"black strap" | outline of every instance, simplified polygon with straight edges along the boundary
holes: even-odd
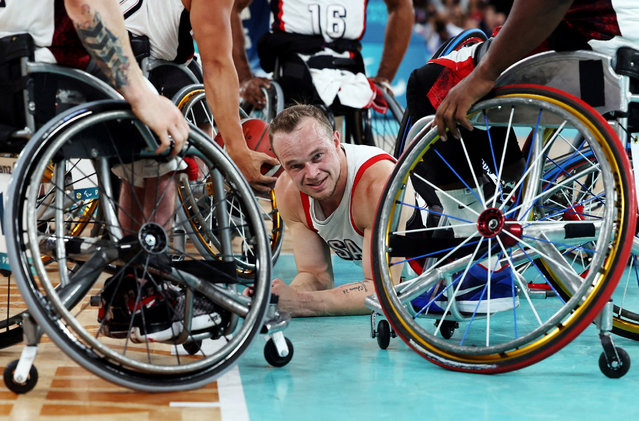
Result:
[[[285,59],[292,54],[300,53],[307,55],[315,54],[325,48],[329,48],[339,53],[348,51],[355,52],[361,51],[361,43],[356,40],[338,39],[331,42],[326,42],[321,35],[306,35],[289,33],[278,31],[263,34],[258,41],[258,54],[260,58],[260,64],[265,71],[269,72],[274,70],[276,59]]]
[[[212,283],[224,283],[229,284],[238,282],[236,266],[235,262],[229,262],[218,260],[188,260],[183,261],[175,261],[171,263],[171,266],[179,270],[187,272],[196,277],[207,280]]]
[[[5,63],[17,58],[26,57],[33,60],[34,46],[33,40],[30,34],[25,33],[23,34],[18,34],[7,36],[0,38],[0,63]]]
[[[593,107],[605,106],[604,81],[603,64],[601,60],[580,60],[579,66],[580,98]]]
[[[12,80],[8,83],[0,83],[0,96],[11,95],[22,90],[26,88],[27,81],[28,77],[22,77],[16,80]]]
[[[139,64],[142,59],[149,57],[151,53],[150,41],[148,37],[143,35],[139,36],[129,33],[129,37],[132,50],[136,60]]]

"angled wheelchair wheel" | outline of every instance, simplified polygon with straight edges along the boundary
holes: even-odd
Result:
[[[556,210],[554,219],[558,221],[577,221],[600,211],[601,204],[606,200],[606,196],[600,191],[602,175],[599,168],[593,164],[589,156],[586,154],[573,157],[557,164],[555,167],[546,169],[542,175],[542,181],[545,185],[560,184],[565,187],[549,196],[548,204]],[[639,238],[635,235],[632,240],[632,252],[622,276],[613,294],[612,332],[630,339],[639,340],[639,266],[637,268],[639,252]],[[548,286],[564,300],[569,299],[572,293],[570,286],[563,283],[561,277],[541,258],[538,262],[541,276],[549,282]],[[566,251],[563,256],[572,267],[584,273],[597,269],[592,266],[591,247],[584,247]],[[575,143],[576,150],[580,150],[581,144]],[[596,201],[588,200],[593,197],[599,197]],[[573,179],[569,184],[564,179]],[[534,280],[534,284],[539,286],[538,280]]]
[[[635,236],[632,242],[632,254],[626,267],[626,271],[620,280],[618,285],[613,294],[613,323],[612,332],[624,337],[635,340],[639,340],[639,237]]]
[[[485,41],[487,40],[486,34],[478,28],[472,28],[463,31],[445,42],[439,47],[433,55],[433,58],[437,58],[445,56],[456,50],[466,46]]]
[[[384,92],[384,98],[388,106],[388,110],[383,113],[371,108],[364,111],[367,115],[364,121],[365,126],[364,130],[364,134],[367,140],[365,143],[374,145],[382,149],[388,153],[393,154],[395,150],[395,144],[404,112],[403,108],[391,93]]]
[[[155,155],[156,142],[150,131],[135,118],[125,103],[108,101],[92,103],[69,110],[36,133],[19,158],[10,190],[8,215],[12,223],[7,228],[9,257],[17,282],[29,310],[43,331],[71,358],[90,371],[118,385],[145,391],[172,391],[196,388],[212,381],[236,362],[260,332],[270,300],[270,250],[260,211],[249,186],[224,152],[199,130],[192,126],[185,150],[175,159]],[[220,239],[215,258],[203,256],[194,248],[178,246],[186,223],[175,218],[175,200],[185,174],[198,174],[202,183],[196,187],[207,190],[206,200],[217,221],[206,232]],[[242,282],[237,276],[235,255],[243,253],[244,238],[249,238],[256,269],[250,282],[255,292],[251,298],[241,294]],[[232,204],[244,210],[241,226],[245,237],[239,241],[231,235]],[[141,189],[130,188],[142,170],[152,184]],[[85,225],[81,232],[72,234],[80,219]],[[197,351],[188,345],[202,341]],[[97,210],[86,207],[97,200]]]
[[[279,83],[275,81],[271,81],[269,87],[261,89],[266,99],[266,103],[262,109],[257,109],[247,102],[242,102],[241,107],[247,114],[249,118],[256,118],[270,123],[284,108],[284,93]]]
[[[420,131],[400,159],[382,197],[377,216],[372,244],[374,280],[381,307],[397,334],[420,355],[445,368],[466,372],[495,373],[520,369],[543,359],[565,346],[594,320],[611,296],[629,258],[636,221],[636,202],[628,159],[615,134],[601,116],[580,100],[555,90],[536,86],[513,86],[498,90],[494,96],[475,105],[468,116],[475,130],[462,132],[462,138],[442,142],[436,130]],[[567,301],[555,294],[542,299],[529,290],[528,280],[541,275],[540,262],[571,292]],[[574,201],[557,202],[557,195],[592,181],[595,172],[601,175],[594,188],[580,190],[580,202],[588,207],[581,218],[561,219],[556,215],[574,212]],[[547,184],[542,175],[579,157],[587,157],[588,164]],[[592,269],[587,271],[567,259],[577,252],[588,252]],[[422,195],[434,192],[440,200],[441,208],[428,208]],[[448,322],[456,322],[454,332],[444,331]],[[575,147],[574,139],[584,138],[581,147]]]
[[[195,125],[210,136],[214,136],[214,119],[207,102],[203,84],[193,84],[183,88],[171,99],[180,110],[187,120],[191,123]]]
[[[205,187],[207,183],[199,174],[190,179],[184,175],[180,177],[180,188],[178,192],[179,203],[178,218],[186,223],[186,233],[193,246],[204,256],[218,257],[217,251],[220,247],[219,239],[212,235],[211,225],[216,223],[216,219],[206,198],[210,191]],[[173,100],[189,122],[196,125],[206,133],[216,132],[213,118],[208,106],[203,85],[195,85],[186,86],[174,96]],[[283,243],[283,222],[276,206],[273,192],[266,196],[257,196],[258,204],[262,210],[264,221],[271,246],[271,253],[273,265],[277,260]],[[252,248],[248,246],[253,239],[246,238],[242,228],[244,224],[242,210],[236,203],[232,203],[231,196],[228,196],[229,206],[233,209],[231,221],[235,227],[233,235],[245,244],[244,253],[236,254],[238,274],[245,279],[249,279],[255,275],[255,266],[256,260],[252,253]],[[272,89],[277,89],[272,84]]]
[[[396,141],[404,113],[404,109],[391,93],[384,92],[384,100],[388,106],[386,110],[376,110],[372,108],[367,108],[359,110],[351,109],[344,114],[344,141],[355,144],[362,144],[379,147],[388,153],[393,155]]]

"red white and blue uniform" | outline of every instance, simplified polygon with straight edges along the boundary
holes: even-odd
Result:
[[[358,229],[353,219],[353,193],[366,170],[372,165],[383,160],[395,161],[393,157],[376,147],[363,145],[341,144],[345,153],[347,162],[347,178],[344,195],[335,211],[330,216],[324,216],[319,205],[312,197],[300,192],[302,202],[308,227],[316,232],[329,246],[337,256],[345,260],[362,261],[363,232]]]

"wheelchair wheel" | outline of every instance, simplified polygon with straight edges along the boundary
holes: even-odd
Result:
[[[367,140],[365,143],[375,145],[390,154],[395,152],[395,144],[404,112],[403,108],[391,93],[384,92],[384,99],[388,105],[388,109],[385,113],[381,113],[371,108],[364,111],[368,116],[363,120],[365,125],[364,134]]]
[[[186,227],[187,236],[202,255],[215,257],[220,246],[218,238],[207,235],[207,226],[214,222],[215,218],[204,197],[207,193],[206,189],[202,189],[197,187],[207,183],[203,180],[194,179],[189,181],[184,175],[181,179],[181,187],[178,193],[179,203],[178,218],[187,222]],[[201,84],[184,87],[172,100],[182,112],[190,123],[194,124],[208,132],[215,129],[213,119],[206,101],[204,88]],[[257,196],[258,204],[262,210],[264,222],[270,238],[272,262],[274,265],[282,249],[284,225],[276,206],[273,191],[267,196]],[[236,255],[239,259],[237,263],[238,274],[244,278],[250,278],[254,276],[255,270],[255,258],[250,253],[250,248],[246,248],[246,253],[242,255]],[[243,225],[241,208],[236,205],[231,204],[234,209],[232,221],[239,227]],[[238,227],[236,235],[240,235],[242,229]],[[280,89],[272,85],[272,90]],[[206,126],[202,127],[204,122]]]
[[[570,158],[559,165],[544,172],[542,181],[546,186],[566,178],[573,178],[579,182],[568,183],[560,182],[567,187],[551,195],[549,202],[557,211],[554,218],[559,221],[571,221],[583,219],[585,215],[596,213],[606,196],[597,193],[602,175],[598,168],[594,167],[588,155]],[[634,340],[639,340],[639,290],[637,286],[639,282],[639,266],[637,268],[639,251],[639,238],[635,235],[632,240],[632,253],[629,259],[625,270],[612,296],[614,304],[613,309],[613,320],[612,333]],[[569,286],[562,283],[561,277],[550,268],[543,260],[538,260],[539,271],[555,293],[565,300],[569,299],[571,295],[571,290]],[[567,250],[564,254],[564,258],[576,269],[584,273],[594,270],[589,246],[573,250]],[[600,198],[594,202],[587,199],[596,195]],[[581,174],[579,178],[574,177]],[[579,148],[578,144],[574,145]]]
[[[435,130],[421,132],[402,155],[382,195],[372,241],[374,280],[381,307],[397,334],[420,355],[445,368],[466,372],[495,373],[519,369],[546,358],[566,345],[593,321],[613,293],[629,256],[636,220],[634,189],[628,159],[617,137],[600,115],[582,101],[553,89],[535,86],[513,86],[498,90],[493,97],[477,103],[468,114],[474,131],[462,131],[462,138],[442,142]],[[529,292],[526,280],[539,275],[540,260],[572,292],[566,301],[557,296],[541,299]],[[555,196],[591,179],[592,172],[602,174],[595,189],[582,189],[581,201],[589,206],[582,218],[558,221],[557,214],[572,211],[573,202],[558,210]],[[576,173],[544,184],[541,175],[577,156],[588,158],[589,165]],[[565,256],[577,250],[589,252],[591,272],[570,264]],[[443,209],[428,209],[420,193],[434,191],[442,202]],[[459,323],[449,339],[441,337],[447,321]],[[585,140],[579,149],[571,142],[579,135]]]
[[[187,121],[195,125],[209,136],[213,137],[217,132],[215,125],[213,116],[207,103],[203,84],[193,84],[185,87],[175,94],[172,100],[180,110],[185,117]]]
[[[270,81],[270,88],[262,88],[262,92],[266,99],[265,107],[260,110],[253,108],[251,104],[244,102],[241,104],[241,108],[246,112],[249,118],[256,118],[270,123],[284,108],[284,94],[280,85],[275,81]]]
[[[351,109],[344,114],[344,141],[356,144],[362,144],[379,147],[391,155],[395,150],[395,144],[404,112],[403,108],[391,94],[384,92],[384,98],[389,108],[384,112],[377,111],[372,108],[368,108],[359,110]]]
[[[218,146],[193,126],[183,153],[172,160],[154,155],[156,144],[151,132],[135,118],[125,103],[107,101],[92,103],[69,110],[36,133],[19,158],[9,192],[8,254],[18,285],[30,312],[43,330],[66,354],[88,370],[118,385],[145,391],[174,391],[199,387],[212,381],[236,362],[260,332],[270,300],[270,252],[261,214],[251,190],[239,171]],[[189,247],[178,249],[174,246],[176,237],[185,230],[184,221],[176,221],[174,201],[186,173],[200,175],[203,182],[198,187],[208,192],[205,198],[215,217],[206,234],[220,238],[216,258],[207,258]],[[243,253],[249,246],[256,266],[251,283],[255,292],[251,298],[241,294],[242,284],[236,273],[236,255]],[[162,174],[167,183],[156,182],[154,188],[132,189],[130,197],[117,191],[133,183],[141,161],[147,178],[155,179]],[[243,209],[242,238],[231,236],[232,203]],[[202,342],[201,348],[191,355],[182,345]],[[87,200],[98,200],[99,206],[94,212],[85,212]],[[85,226],[81,233],[71,234],[82,214]]]

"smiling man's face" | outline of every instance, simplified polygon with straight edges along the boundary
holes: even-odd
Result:
[[[339,132],[334,132],[330,134],[323,130],[320,124],[310,117],[303,118],[296,128],[290,133],[279,132],[273,135],[273,148],[284,169],[300,191],[317,200],[324,200],[329,198],[334,194],[340,176],[339,143]]]

